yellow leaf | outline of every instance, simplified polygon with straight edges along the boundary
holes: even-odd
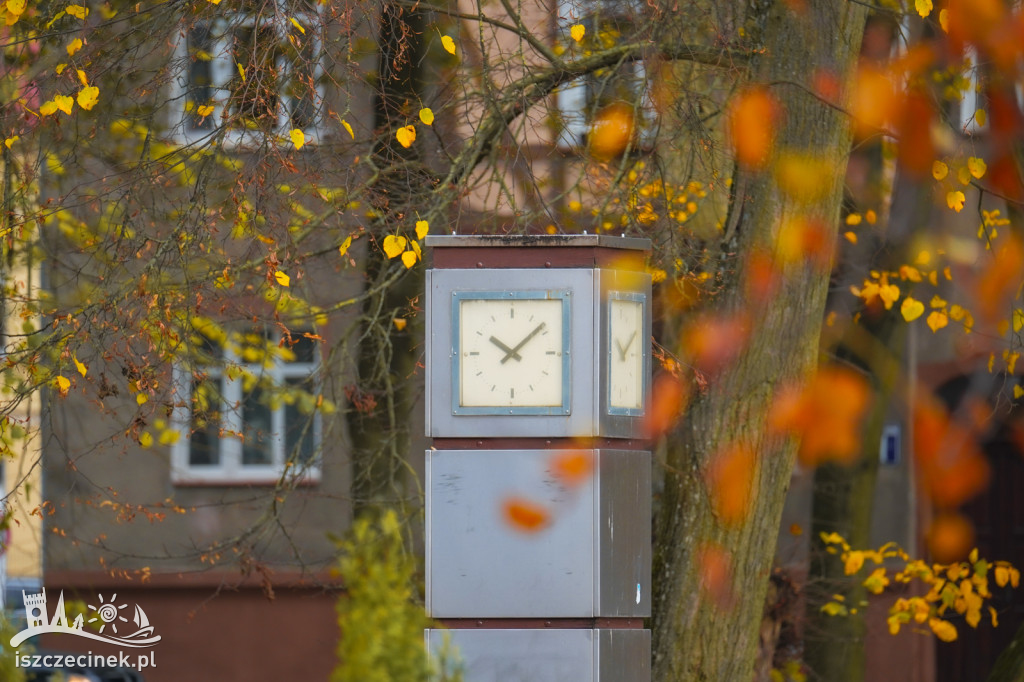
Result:
[[[415,232],[418,239],[423,239],[427,235],[429,230],[429,226],[428,221],[424,220],[418,220],[415,225]]]
[[[457,54],[456,53],[456,47],[454,42],[452,38],[444,34],[441,39],[442,45],[444,50],[453,55]]]
[[[855,244],[857,243],[857,235],[851,231],[844,232],[844,236],[850,243]]]
[[[877,213],[873,210],[868,210],[865,214],[865,220],[870,224],[874,225],[877,220]]]
[[[950,642],[957,639],[957,632],[955,627],[947,621],[932,617],[929,621],[929,626],[938,638],[943,641]]]
[[[70,42],[66,48],[66,50],[69,56],[73,56],[77,52],[83,47],[83,42],[80,38],[76,38]]]
[[[933,162],[932,169],[932,174],[935,179],[940,181],[948,175],[948,166],[943,162],[937,160]]]
[[[422,108],[419,112],[419,118],[424,124],[429,126],[433,124],[434,118],[434,114],[430,108]]]
[[[138,393],[136,396],[136,401],[138,405],[142,405],[148,402],[148,396],[144,393]]]
[[[290,17],[290,21],[304,36],[306,32],[303,26],[293,17],[291,19]]]
[[[417,254],[413,251],[406,251],[401,254],[401,259],[406,268],[412,268],[418,259]]]
[[[139,436],[139,443],[143,448],[147,448],[151,447],[153,443],[153,439],[152,434],[147,431],[143,431]]]
[[[87,86],[80,91],[77,96],[77,102],[80,107],[85,110],[88,111],[94,107],[98,100],[99,89],[94,86]]]
[[[222,0],[208,0],[211,4],[218,5],[221,1]]]
[[[846,216],[845,222],[847,226],[854,226],[859,225],[862,221],[862,216],[858,213],[852,213]]]
[[[924,311],[924,304],[908,296],[904,300],[901,306],[901,314],[908,323],[916,319],[922,315]]]
[[[75,101],[70,96],[60,95],[56,95],[53,100],[57,108],[64,112],[65,114],[70,115]]]
[[[851,551],[847,553],[844,565],[844,573],[847,575],[851,575],[860,570],[864,562],[864,553],[860,551]]]
[[[987,116],[986,111],[982,109],[978,109],[975,113],[974,117],[976,124],[980,127],[985,127],[987,120]],[[945,10],[942,11],[945,12]]]
[[[16,16],[23,14],[26,8],[27,0],[6,0],[6,7],[7,11]]]
[[[1024,388],[1019,385],[1015,385],[1013,388],[1013,395],[1015,400],[1021,398],[1024,394]]]
[[[243,67],[240,63],[236,63],[237,69],[240,75],[242,82],[244,83],[246,82],[246,78],[245,71]]]
[[[210,115],[214,112],[215,107],[212,105],[199,105],[196,110],[199,115],[204,118]]]
[[[949,28],[948,21],[948,9],[941,9],[939,15],[939,20],[940,26],[945,33],[948,33]]]
[[[933,8],[932,0],[915,0],[915,6],[916,10],[921,17],[927,17],[931,12]]]
[[[415,128],[411,125],[409,125],[396,130],[396,139],[402,147],[409,148],[416,139],[416,133]]]
[[[933,311],[928,317],[926,321],[929,327],[932,329],[933,333],[948,325],[948,317],[944,312],[938,311]]]
[[[339,247],[339,255],[343,257],[345,256],[352,243],[352,236],[348,236]]]
[[[354,139],[354,132],[350,124],[346,121],[342,119],[341,122],[343,126],[349,134],[352,139]]]
[[[179,440],[179,431],[167,429],[161,432],[159,436],[159,443],[162,445],[172,445]]]
[[[56,384],[61,394],[66,394],[70,387],[70,380],[63,376],[57,376],[56,379]]]
[[[1023,327],[1024,329],[1024,310],[1020,309],[1014,309],[1012,317],[1012,324],[1014,332],[1020,332]]]
[[[419,242],[415,240],[411,242],[412,249],[415,253],[418,260],[422,258],[422,251],[420,247]]]
[[[403,318],[393,318],[392,321],[397,330],[401,331],[405,329],[407,325],[407,321]]]
[[[65,10],[68,14],[82,20],[86,18],[89,12],[88,8],[75,4],[66,6]]]
[[[54,101],[49,101],[41,105],[40,110],[41,115],[45,116],[54,114],[57,110],[57,105]]]
[[[961,185],[966,185],[970,184],[971,178],[970,172],[966,166],[963,166],[958,169],[957,174],[957,178]]]
[[[55,67],[55,71],[57,75],[61,75],[63,71],[67,66],[67,64],[65,63],[60,63]]]
[[[289,135],[292,142],[294,146],[297,150],[301,149],[305,143],[305,138],[304,134],[302,130],[296,128],[291,130]]]
[[[290,278],[287,274],[279,270],[274,273],[274,277],[278,284],[283,287],[290,287]]]
[[[576,24],[571,27],[570,32],[572,39],[577,42],[580,42],[583,38],[585,34],[585,26],[580,24]]]
[[[951,191],[947,193],[946,199],[948,207],[959,213],[963,208],[965,200],[965,195],[960,191]]]
[[[394,258],[404,251],[408,240],[404,236],[389,235],[383,239],[383,249],[388,258]]]
[[[931,308],[943,308],[947,306],[947,302],[938,295],[934,295],[929,304]]]
[[[83,87],[88,86],[87,76],[83,70],[77,68],[76,73],[78,78]]]
[[[991,617],[992,628],[998,627],[998,623],[997,612],[994,607],[988,606]]]
[[[73,360],[77,370],[83,377],[86,376],[87,371],[87,367],[82,363],[78,360],[76,356],[73,356]]]
[[[9,150],[13,143],[20,139],[20,136],[16,135],[5,139],[4,144]]]
[[[987,170],[987,166],[983,159],[975,157],[970,157],[967,162],[967,167],[971,176],[973,176],[976,180],[982,178],[985,174]]]

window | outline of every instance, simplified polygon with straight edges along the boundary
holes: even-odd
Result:
[[[305,476],[315,478],[318,474],[316,454],[320,438],[320,420],[316,413],[318,394],[316,371],[319,365],[317,346],[311,338],[293,333],[291,343],[258,333],[230,336],[223,344],[206,343],[194,368],[175,367],[175,388],[174,429],[179,433],[172,452],[174,479],[179,482],[273,482],[290,466]]]
[[[297,128],[314,137],[322,99],[321,39],[318,34],[321,19],[314,6],[300,1],[268,0],[257,4],[253,1],[239,3],[221,19],[194,23],[186,29],[183,42],[184,65],[180,78],[182,113],[181,131],[186,141],[210,135],[225,119],[230,127],[228,140],[236,144],[245,142],[247,137],[269,134],[282,134]]]
[[[558,91],[557,104],[562,125],[557,144],[563,148],[578,148],[586,145],[586,137],[595,116],[610,106],[624,104],[635,112],[641,141],[648,139],[653,132],[656,116],[647,81],[646,67],[642,60],[622,63],[577,79]],[[569,36],[571,26],[581,24],[586,28],[584,42],[593,41],[595,48],[610,47],[628,35],[642,11],[642,5],[632,0],[559,0],[559,25],[564,36]]]

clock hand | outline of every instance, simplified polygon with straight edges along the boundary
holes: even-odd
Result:
[[[637,333],[634,331],[626,342],[624,347],[617,339],[616,341],[616,345],[618,348],[620,355],[620,359],[625,362],[626,358],[626,354],[632,343]]]
[[[500,363],[503,364],[509,359],[514,358],[518,361],[522,360],[520,355],[519,357],[518,351],[537,334],[544,328],[545,324],[546,323],[542,322],[514,347],[510,349],[507,349],[506,354]]]
[[[509,347],[492,335],[488,340],[506,353],[505,357],[500,361],[503,363],[510,358],[515,358],[518,362],[521,358],[516,349],[509,348]]]

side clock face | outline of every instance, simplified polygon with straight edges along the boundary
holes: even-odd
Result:
[[[457,302],[458,337],[457,377],[458,406],[470,408],[565,408],[568,360],[566,319],[568,300],[563,298],[534,298],[527,294],[474,298],[467,294]]]
[[[613,296],[609,299],[608,393],[608,404],[610,411],[629,414],[643,409],[644,389],[645,345],[647,341],[644,331],[644,301],[634,296]]]

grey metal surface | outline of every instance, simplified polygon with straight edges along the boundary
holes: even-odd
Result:
[[[499,270],[444,269],[427,271],[426,332],[426,430],[429,437],[586,437],[641,438],[643,434],[646,406],[634,415],[613,414],[608,405],[607,377],[610,346],[608,327],[608,299],[611,292],[641,294],[644,301],[644,394],[648,395],[650,386],[651,278],[645,273],[607,269],[524,269]],[[569,391],[569,414],[515,414],[456,414],[452,398],[458,394],[455,350],[453,297],[465,296],[469,293],[557,290],[571,290]]]
[[[448,647],[459,659],[465,682],[650,682],[651,641],[649,630],[631,629],[500,629],[426,630],[426,639],[431,652],[436,657],[448,639]]]
[[[433,437],[545,437],[590,435],[594,433],[597,398],[593,371],[595,312],[592,302],[595,298],[594,269],[510,269],[501,271],[452,269],[427,271],[427,314],[426,421],[427,435]],[[570,290],[572,301],[570,320],[569,414],[454,414],[452,406],[457,387],[453,386],[454,364],[453,314],[451,300],[456,293],[477,292],[542,291]]]
[[[650,525],[651,457],[649,451],[587,450],[594,464],[590,475],[574,486],[565,486],[551,470],[556,450],[431,450],[426,452],[426,602],[428,613],[435,618],[646,617],[650,615],[651,548]],[[519,499],[542,505],[549,516],[548,525],[531,533],[516,527],[505,517],[505,503]]]
[[[571,234],[569,235],[429,235],[424,238],[424,245],[429,248],[454,248],[463,247],[470,248],[493,247],[501,248],[516,247],[591,247],[613,248],[640,251],[650,251],[652,242],[647,238],[625,237],[608,235]]]

